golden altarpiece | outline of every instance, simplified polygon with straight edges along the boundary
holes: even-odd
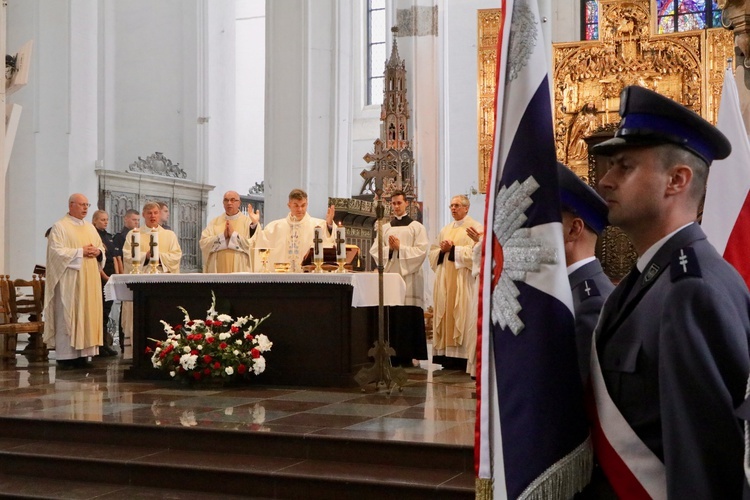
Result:
[[[554,133],[558,158],[594,187],[603,174],[603,163],[594,155],[589,154],[589,147],[611,136],[619,121],[619,95],[623,88],[630,85],[644,86],[680,102],[712,122],[716,122],[727,59],[733,55],[732,32],[720,28],[658,35],[652,14],[653,4],[648,0],[599,0],[599,40],[553,44],[553,83]],[[491,160],[492,134],[494,127],[493,104],[497,33],[501,17],[498,9],[479,11],[478,22],[479,36],[478,59],[480,185],[484,187]],[[634,265],[635,253],[628,239],[617,228],[608,228],[600,243],[599,255],[606,273],[616,282]]]

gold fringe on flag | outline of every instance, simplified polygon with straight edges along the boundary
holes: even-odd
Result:
[[[491,479],[483,478],[475,478],[475,500],[493,500],[493,483]]]
[[[517,499],[522,500],[544,500],[569,499],[582,490],[590,481],[593,468],[593,450],[590,435],[583,443],[561,460],[548,469],[525,489]]]

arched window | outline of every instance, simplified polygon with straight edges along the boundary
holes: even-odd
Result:
[[[367,16],[367,105],[377,105],[382,103],[383,94],[384,76],[383,76],[386,58],[386,23],[385,0],[367,0],[368,9]]]

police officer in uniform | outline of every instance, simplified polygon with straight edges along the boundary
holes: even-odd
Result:
[[[614,138],[594,146],[594,152],[609,157],[609,169],[600,181],[599,190],[609,206],[609,223],[618,226],[630,237],[638,255],[637,265],[606,300],[595,333],[595,350],[591,367],[595,404],[604,433],[594,436],[596,455],[612,487],[620,497],[631,497],[635,483],[627,479],[632,475],[651,495],[670,498],[741,499],[745,480],[742,467],[743,437],[741,423],[732,412],[743,401],[750,368],[750,293],[737,272],[714,249],[696,221],[711,161],[728,157],[732,146],[721,132],[698,115],[675,102],[643,87],[626,87],[621,95],[620,114],[622,118]],[[613,469],[612,448],[631,474]],[[632,430],[632,434],[611,432],[621,423]],[[608,399],[617,411],[609,412]],[[619,412],[623,420],[611,417]]]
[[[603,303],[615,287],[610,279],[605,275],[600,262],[594,254],[598,237],[607,225],[607,205],[600,195],[565,165],[559,162],[557,168],[561,202],[564,246],[567,270],[573,298],[576,340],[580,374],[584,385],[588,379],[592,337]]]

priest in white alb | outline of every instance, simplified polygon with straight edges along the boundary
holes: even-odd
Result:
[[[98,347],[103,345],[102,300],[100,271],[106,260],[105,248],[95,227],[84,219],[90,205],[87,198],[81,194],[72,194],[69,199],[68,213],[53,225],[48,235],[46,280],[44,306],[45,325],[44,340],[49,349],[55,349],[58,366],[63,369],[83,368],[89,366],[88,357],[98,355]]]
[[[133,268],[133,255],[140,263],[141,272],[145,272],[153,260],[157,262],[157,270],[161,273],[179,274],[180,270],[180,262],[182,254],[178,239],[174,232],[160,226],[161,217],[159,203],[151,202],[144,205],[142,213],[146,227],[135,228],[127,234],[123,248],[123,258],[124,270],[126,274],[131,272]],[[124,334],[124,359],[132,359],[133,310],[132,301],[124,301],[122,305],[122,326]],[[158,243],[154,250],[151,246],[151,232],[155,233],[153,240]],[[139,243],[134,252],[134,242]],[[136,230],[139,237],[135,238]],[[157,258],[152,259],[155,254]]]
[[[252,227],[255,250],[268,250],[268,261],[272,266],[277,263],[289,263],[292,272],[301,272],[301,262],[314,245],[315,227],[321,227],[322,246],[327,247],[334,247],[333,227],[335,211],[333,205],[328,208],[325,220],[312,217],[307,213],[308,201],[307,193],[300,189],[294,189],[289,193],[288,204],[290,211],[286,218],[273,221],[263,228],[256,226]],[[256,262],[256,269],[261,268]]]
[[[466,361],[469,356],[467,349],[468,334],[476,329],[476,324],[471,324],[471,312],[475,281],[472,275],[472,255],[475,242],[466,232],[470,227],[480,234],[484,232],[481,224],[468,215],[470,203],[466,195],[457,195],[451,199],[450,208],[454,221],[443,228],[430,250],[429,259],[430,265],[435,273],[434,291],[433,344],[433,362],[448,368],[466,369]]]
[[[250,237],[251,225],[259,223],[259,212],[253,210],[252,206],[249,207],[249,216],[240,212],[240,195],[234,191],[228,191],[223,198],[224,213],[213,219],[202,232],[200,240],[200,246],[202,254],[203,273],[212,273],[253,272],[253,247]]]
[[[411,367],[413,360],[428,360],[425,331],[423,303],[424,295],[424,279],[422,266],[427,256],[430,245],[426,230],[420,222],[414,220],[406,213],[408,205],[403,191],[394,191],[391,195],[391,204],[393,219],[382,227],[384,273],[399,273],[406,284],[406,290],[404,306],[393,306],[388,308],[388,321],[389,343],[397,353],[391,360],[393,365]],[[377,237],[370,250],[370,254],[378,263],[378,243]]]

